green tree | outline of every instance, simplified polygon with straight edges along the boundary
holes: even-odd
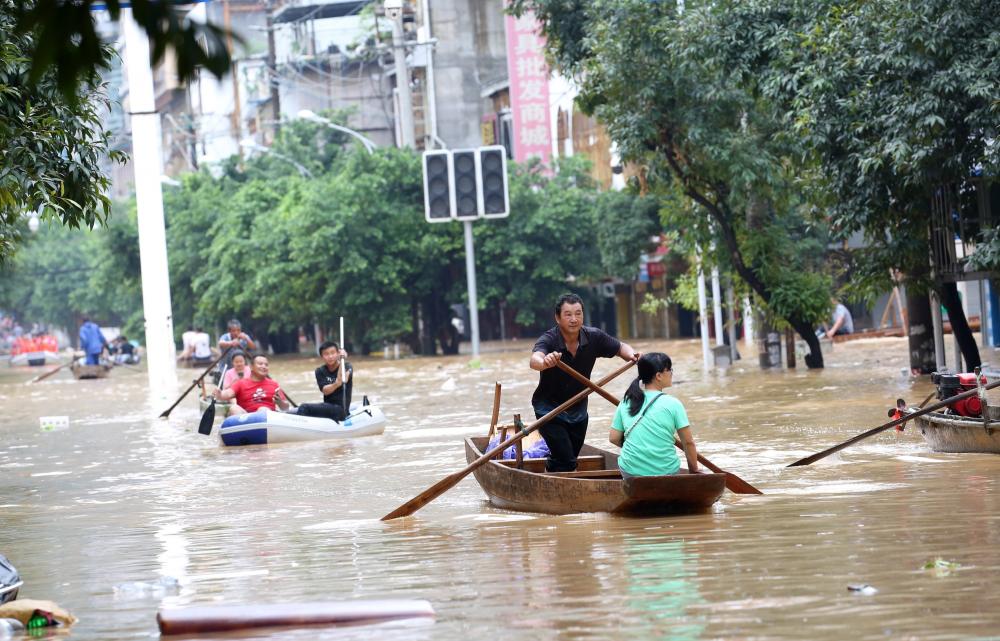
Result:
[[[512,11],[533,10],[542,23],[552,61],[565,73],[575,78],[581,88],[580,105],[603,122],[625,158],[648,166],[655,191],[664,197],[678,190],[696,204],[678,224],[680,230],[702,241],[704,250],[713,238],[733,269],[763,303],[795,329],[811,348],[805,362],[811,367],[822,367],[822,355],[813,328],[828,308],[828,280],[821,275],[805,276],[796,270],[774,269],[772,246],[792,250],[782,260],[800,251],[781,219],[810,213],[800,206],[801,150],[795,140],[779,135],[784,126],[769,99],[758,88],[747,65],[722,64],[715,50],[726,45],[713,27],[716,15],[725,13],[733,3],[687,3],[683,12],[673,3],[642,0],[514,0]],[[753,49],[755,33],[748,32],[740,42]]]
[[[953,283],[931,282],[928,263],[931,201],[935,192],[966,184],[976,171],[995,176],[998,164],[996,137],[1000,122],[996,98],[1000,84],[1000,14],[989,0],[898,2],[890,0],[850,3],[827,0],[777,3],[754,0],[728,5],[711,27],[719,33],[719,63],[747,68],[762,92],[782,115],[787,135],[802,141],[816,170],[816,184],[825,189],[824,207],[839,238],[858,232],[864,233],[868,247],[854,255],[854,289],[869,298],[890,288],[890,268],[904,272],[911,292],[935,286],[948,311],[969,367],[979,365],[980,356]],[[985,244],[983,257],[989,252],[989,236]]]
[[[113,21],[120,21],[122,7],[130,7],[134,19],[146,32],[150,40],[153,64],[160,62],[169,49],[174,55],[179,79],[183,82],[194,78],[198,68],[205,68],[220,78],[229,71],[231,64],[230,54],[226,46],[226,37],[239,38],[215,25],[186,19],[186,10],[177,6],[185,3],[168,0],[50,0],[3,0],[3,14],[14,17],[18,34],[37,33],[39,38],[29,41],[25,52],[30,68],[28,77],[32,85],[47,76],[54,76],[58,88],[67,102],[76,103],[83,94],[78,93],[80,86],[89,84],[94,71],[106,65],[106,54],[95,24],[94,13],[96,9],[106,9]]]
[[[42,218],[56,220],[70,227],[93,227],[104,222],[111,211],[111,203],[105,194],[110,184],[109,178],[100,170],[100,158],[107,154],[114,162],[123,159],[122,154],[108,149],[108,134],[102,125],[102,115],[108,101],[98,89],[100,83],[96,68],[105,63],[111,53],[107,48],[97,47],[92,53],[94,64],[86,70],[81,70],[70,100],[61,92],[54,71],[35,72],[35,81],[31,80],[35,48],[41,37],[36,31],[19,31],[15,28],[13,0],[0,0],[0,264],[9,259],[22,239],[23,227],[19,222],[23,212],[42,211]]]

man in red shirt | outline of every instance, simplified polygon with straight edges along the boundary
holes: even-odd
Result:
[[[230,406],[229,415],[236,415],[255,412],[261,407],[276,411],[278,406],[283,411],[288,410],[289,405],[277,382],[268,377],[269,365],[267,357],[261,354],[257,354],[252,358],[250,376],[237,380],[228,388],[220,391],[217,387],[212,393],[217,400],[227,401],[235,398],[236,403]]]

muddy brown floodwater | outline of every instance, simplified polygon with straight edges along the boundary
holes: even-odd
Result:
[[[488,346],[480,369],[470,369],[467,356],[392,361],[355,359],[355,394],[378,399],[389,419],[384,436],[233,449],[197,433],[197,402],[187,398],[166,421],[155,418],[173,400],[147,394],[143,371],[118,369],[107,380],[77,381],[62,372],[37,385],[23,385],[38,369],[0,369],[0,551],[12,560],[26,581],[20,596],[55,600],[81,618],[72,639],[144,639],[156,636],[156,609],[194,604],[309,601],[366,598],[427,598],[437,610],[436,621],[352,628],[261,631],[224,637],[247,639],[442,639],[998,639],[997,578],[1000,573],[1000,456],[932,453],[913,429],[886,432],[808,467],[784,468],[786,464],[886,421],[886,410],[899,395],[916,404],[932,390],[929,380],[906,377],[906,339],[870,339],[835,345],[824,371],[759,371],[753,353],[726,372],[703,373],[696,341],[636,342],[640,350],[665,349],[675,358],[676,394],[686,405],[701,453],[765,491],[764,497],[725,495],[712,513],[685,517],[632,519],[600,515],[543,516],[494,510],[471,476],[409,518],[383,524],[378,518],[465,464],[461,439],[487,431],[494,380],[503,382],[502,417],[530,412],[529,399],[538,375],[527,368],[529,341]],[[274,359],[272,373],[298,401],[314,400],[311,359]],[[613,407],[591,396],[590,443],[605,444]],[[42,432],[38,416],[69,415],[68,428]],[[849,584],[871,584],[877,593],[848,592]],[[629,381],[620,377],[608,387],[620,396]],[[601,361],[595,375],[610,372],[618,361]],[[952,565],[924,568],[939,557]]]

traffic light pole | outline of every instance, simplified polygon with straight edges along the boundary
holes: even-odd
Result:
[[[475,263],[474,244],[472,228],[472,221],[463,220],[466,261],[467,282],[472,350],[473,358],[478,358],[480,353],[480,340],[478,316],[478,308],[476,284]]]

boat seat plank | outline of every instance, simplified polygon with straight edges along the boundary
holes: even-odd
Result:
[[[604,456],[600,455],[584,455],[577,458],[578,466],[577,471],[596,471],[605,469]],[[545,472],[545,467],[546,459],[534,458],[525,458],[523,469],[526,471],[540,473]],[[516,461],[511,459],[494,459],[495,462],[508,467],[517,467]]]
[[[612,478],[621,478],[621,471],[616,469],[610,470],[601,470],[585,471],[578,470],[571,472],[544,472],[545,476],[550,476],[566,478],[599,478],[603,479]]]

